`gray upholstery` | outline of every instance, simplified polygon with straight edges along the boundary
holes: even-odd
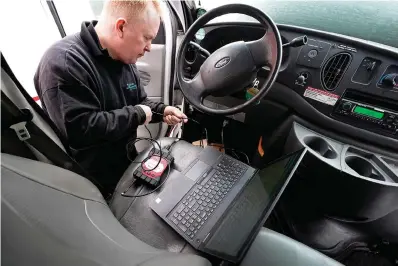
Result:
[[[126,231],[113,215],[95,186],[83,178],[69,171],[50,165],[2,153],[2,184],[1,188],[2,212],[1,218],[2,234],[2,265],[139,265],[187,265],[187,261],[192,265],[211,265],[206,259],[192,255],[172,253],[156,249],[142,242]]]
[[[49,187],[85,200],[90,200],[105,204],[105,202],[99,190],[88,180],[75,173],[62,168],[55,167],[52,165],[44,163],[38,165],[37,161],[30,160],[26,160],[23,158],[5,154],[2,157],[2,166],[15,173],[43,186]]]
[[[290,238],[268,229],[263,228],[257,236],[240,265],[243,266],[268,266],[266,265],[275,266],[342,266],[342,264],[307,246]]]

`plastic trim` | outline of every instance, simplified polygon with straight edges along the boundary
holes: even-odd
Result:
[[[388,151],[395,151],[396,157],[398,153],[398,140],[374,133],[374,132],[359,128],[353,126],[333,119],[320,112],[294,91],[286,86],[279,83],[275,82],[273,88],[269,93],[267,97],[291,108],[302,117],[317,124],[317,125],[334,132],[340,133],[342,135],[349,136],[355,139],[367,142],[377,146],[382,146]]]
[[[55,5],[53,1],[52,0],[48,0],[47,3],[52,16],[56,24],[60,34],[62,38],[66,37],[66,34],[60,18]]]

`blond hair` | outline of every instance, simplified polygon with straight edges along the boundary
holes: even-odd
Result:
[[[114,17],[125,16],[129,18],[139,17],[147,8],[148,4],[152,4],[159,16],[161,16],[161,9],[160,4],[158,0],[107,0],[104,5],[104,11],[109,15]]]

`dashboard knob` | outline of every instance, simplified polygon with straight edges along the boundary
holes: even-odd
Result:
[[[398,89],[398,73],[392,73],[384,76],[381,80],[381,84],[387,87],[397,87]]]
[[[348,111],[352,108],[352,103],[348,102],[346,102],[342,104],[342,108],[343,110]]]
[[[305,72],[301,73],[300,73],[298,77],[297,77],[295,81],[295,85],[302,86],[306,85],[307,83],[307,79],[309,78],[309,74]]]
[[[297,79],[297,83],[300,85],[304,84],[305,80],[305,77],[302,75],[300,75]]]

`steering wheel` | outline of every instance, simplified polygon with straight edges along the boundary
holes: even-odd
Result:
[[[247,107],[255,104],[267,94],[274,82],[278,74],[282,59],[282,44],[280,34],[275,24],[272,19],[261,11],[251,6],[240,4],[230,4],[215,8],[202,16],[190,27],[181,43],[178,53],[177,70],[177,78],[182,92],[187,101],[199,110],[205,113],[219,115],[230,115],[240,112]],[[248,42],[240,41],[228,44],[220,48],[213,53],[205,60],[196,76],[193,79],[189,80],[184,77],[184,55],[190,40],[192,40],[196,32],[211,20],[222,15],[230,14],[231,13],[236,13],[248,15],[258,20],[266,31],[265,35],[261,38],[257,40]],[[203,104],[204,98],[210,95],[215,96],[226,96],[232,94],[241,90],[252,82],[256,76],[258,70],[266,65],[270,70],[269,74],[263,84],[258,88],[259,92],[251,99],[237,106],[225,109],[217,109],[208,107]]]

